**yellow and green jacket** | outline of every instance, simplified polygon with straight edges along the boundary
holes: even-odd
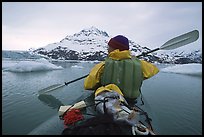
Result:
[[[159,69],[154,65],[146,61],[137,59],[136,57],[132,57],[130,51],[128,50],[121,51],[117,50],[115,50],[110,53],[109,54],[105,61],[103,61],[98,64],[94,66],[89,74],[85,79],[84,84],[84,88],[87,90],[96,90],[95,92],[95,96],[101,92],[105,90],[107,91],[111,91],[113,90],[117,92],[127,98],[137,98],[140,94],[139,90],[142,84],[143,80],[147,79],[153,76],[159,72]]]

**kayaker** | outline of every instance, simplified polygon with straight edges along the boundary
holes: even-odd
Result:
[[[109,40],[108,45],[108,57],[103,61],[95,65],[91,70],[89,74],[85,79],[84,84],[84,88],[87,90],[94,90],[95,94],[94,103],[94,109],[103,114],[105,114],[94,117],[82,124],[82,126],[77,128],[73,131],[73,129],[67,128],[63,131],[62,135],[69,134],[73,134],[77,133],[86,134],[116,134],[120,134],[122,128],[125,126],[128,127],[128,132],[132,129],[137,129],[136,132],[138,135],[141,132],[148,135],[150,130],[153,132],[152,125],[151,127],[150,119],[146,113],[136,105],[130,106],[128,101],[136,100],[141,94],[140,89],[142,85],[143,80],[147,79],[153,76],[159,72],[159,69],[154,65],[148,62],[137,58],[131,55],[131,51],[129,49],[129,39],[122,35],[117,35]],[[147,125],[144,125],[141,122],[141,117],[146,118]],[[127,131],[126,132],[121,134],[125,134]],[[105,122],[105,124],[101,124]]]
[[[131,51],[129,49],[129,42],[128,38],[122,35],[117,35],[109,40],[108,45],[108,54],[107,58],[103,61],[95,65],[91,70],[89,74],[85,79],[84,84],[84,88],[87,90],[94,90],[95,92],[95,97],[99,94],[104,91],[111,91],[113,86],[108,86],[109,90],[107,90],[107,85],[112,84],[118,86],[127,101],[133,101],[137,99],[140,95],[141,94],[140,89],[142,85],[143,81],[150,78],[159,72],[159,69],[153,64],[144,60],[140,60],[136,57],[131,55]],[[115,91],[118,92],[120,95],[119,91]],[[101,90],[96,90],[99,89]]]

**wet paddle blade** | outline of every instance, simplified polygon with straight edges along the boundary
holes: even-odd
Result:
[[[61,106],[63,106],[63,103],[59,100],[53,96],[49,94],[50,95],[46,94],[40,94],[38,97],[39,100],[50,107],[54,109],[57,109]]]
[[[160,49],[167,50],[175,49],[176,48],[186,45],[195,41],[199,38],[199,31],[197,30],[195,30],[187,33],[174,38],[168,41],[160,47]]]

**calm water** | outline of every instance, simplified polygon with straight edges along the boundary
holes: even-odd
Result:
[[[47,71],[24,73],[17,73],[5,71],[2,70],[2,134],[18,135],[22,134],[23,135],[28,134],[42,123],[56,115],[58,106],[64,104],[69,104],[79,97],[85,92],[83,89],[83,80],[78,81],[62,88],[56,90],[50,93],[55,99],[53,102],[44,100],[38,96],[38,91],[51,85],[56,84],[62,84],[80,77],[86,75],[94,65],[93,63],[81,62],[69,62],[65,63],[55,62],[55,64],[65,68],[61,70]],[[152,120],[154,129],[158,134],[165,135],[202,135],[202,76],[193,76],[171,73],[160,72],[155,76],[143,82],[142,92],[145,104]]]

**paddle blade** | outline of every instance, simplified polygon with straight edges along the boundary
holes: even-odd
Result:
[[[187,33],[174,38],[168,41],[160,47],[160,49],[167,50],[169,50],[177,48],[188,44],[193,42],[197,40],[199,36],[199,31],[197,30],[192,31]]]
[[[44,103],[45,104],[53,108],[53,109],[57,109],[64,104],[59,100],[53,96],[51,95],[44,94],[40,94],[38,97],[38,99]]]
[[[62,87],[66,85],[64,84],[57,84],[50,86],[39,91],[38,92],[39,94],[43,94],[54,90]]]

